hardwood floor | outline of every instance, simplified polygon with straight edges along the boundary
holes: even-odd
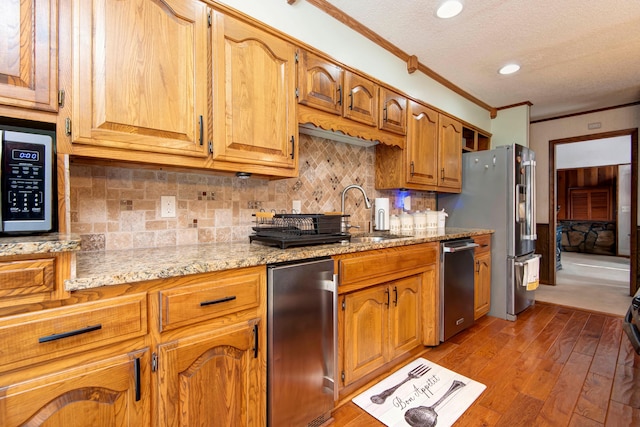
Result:
[[[472,327],[437,347],[429,349],[420,356],[484,384],[488,387],[453,426],[568,426],[575,427],[610,426],[640,426],[640,356],[635,353],[622,329],[622,318],[562,307],[546,303],[537,303],[512,322],[485,316]],[[334,412],[334,427],[384,426],[350,401]]]

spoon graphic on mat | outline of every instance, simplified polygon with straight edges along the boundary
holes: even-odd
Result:
[[[417,427],[434,427],[437,423],[437,415],[435,408],[454,392],[466,385],[466,384],[458,380],[454,380],[448,391],[433,405],[429,407],[423,406],[412,408],[406,411],[404,416],[405,420],[410,426]]]
[[[375,395],[370,398],[373,403],[379,404],[383,404],[387,398],[393,394],[398,388],[409,380],[418,378],[422,376],[432,368],[422,364],[416,367],[409,372],[407,378],[395,386],[386,390],[379,394]]]

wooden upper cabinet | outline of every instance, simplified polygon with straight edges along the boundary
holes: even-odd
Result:
[[[218,12],[213,12],[213,80],[214,147],[213,152],[214,168],[261,173],[260,166],[282,168],[284,176],[296,176],[298,160],[298,130],[295,89],[295,47],[286,41],[260,29]],[[278,175],[271,169],[270,175]]]
[[[438,112],[422,104],[410,100],[409,105],[407,142],[406,153],[407,159],[406,178],[407,182],[413,184],[434,186],[438,184]]]
[[[345,72],[344,117],[372,126],[377,126],[378,108],[378,88],[376,84],[369,80],[357,74],[347,71]]]
[[[447,116],[441,114],[439,118],[439,160],[440,174],[438,186],[442,189],[460,192],[462,183],[462,124],[459,122]]]
[[[0,26],[0,104],[47,111],[57,111],[57,92],[58,68],[57,57],[58,23],[57,0],[2,0]]]
[[[298,102],[302,104],[334,114],[338,115],[342,115],[343,105],[342,95],[343,87],[343,78],[344,72],[342,68],[307,51],[303,50],[298,50]]]
[[[207,80],[208,8],[198,0],[165,0],[161,2],[148,0],[105,0],[95,1],[75,0],[73,4],[73,72],[72,143],[124,149],[123,154],[131,160],[150,161],[148,156],[132,157],[131,150],[203,157],[207,155],[207,144],[204,139],[207,128]]]
[[[405,135],[407,130],[407,98],[395,92],[381,86],[379,91],[380,105],[380,113],[378,117],[378,128],[393,132],[398,134]]]

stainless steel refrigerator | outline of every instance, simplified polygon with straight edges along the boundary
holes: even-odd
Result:
[[[535,290],[528,290],[523,282],[524,266],[529,260],[540,255],[535,255],[536,230],[535,207],[535,153],[526,147],[518,145],[508,145],[485,151],[464,153],[462,157],[462,192],[458,194],[438,194],[438,210],[445,209],[448,215],[447,227],[487,228],[496,230],[492,237],[491,299],[489,315],[514,321],[517,315],[535,302]]]

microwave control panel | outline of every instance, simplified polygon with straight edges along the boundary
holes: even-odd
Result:
[[[4,131],[2,141],[1,183],[2,189],[2,231],[48,231],[51,227],[52,170],[53,148],[52,137],[47,135]]]

